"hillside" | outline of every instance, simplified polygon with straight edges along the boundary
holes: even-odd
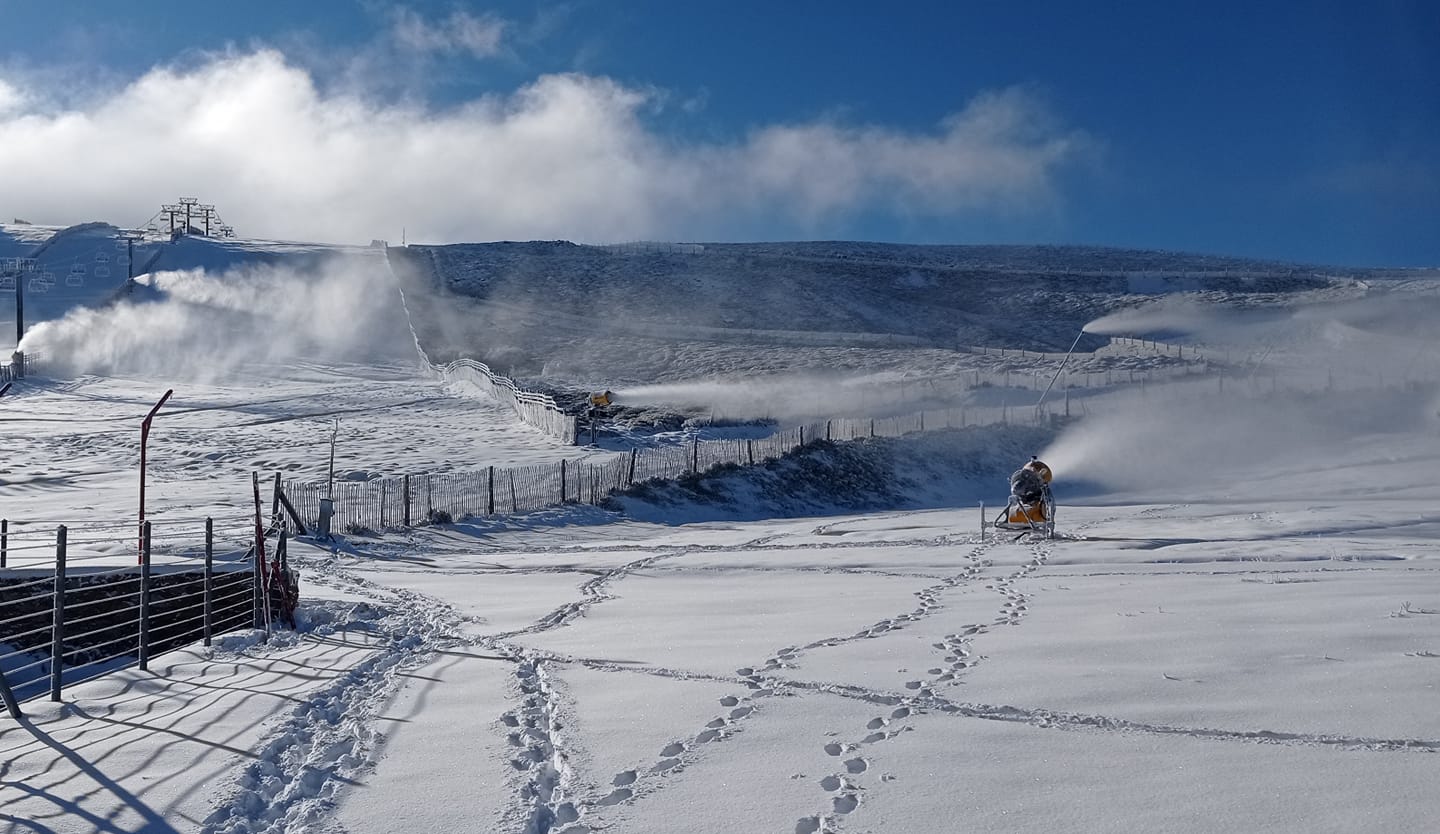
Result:
[[[1299,266],[1234,259],[1080,247],[922,246],[836,242],[678,245],[648,244],[593,248],[560,241],[411,247],[390,250],[392,265],[409,287],[443,293],[444,301],[420,316],[422,340],[440,355],[471,354],[518,376],[589,386],[678,381],[705,375],[765,375],[811,370],[866,372],[917,370],[933,377],[976,368],[975,358],[955,351],[964,345],[1064,352],[1088,322],[1177,293],[1237,307],[1262,307],[1308,299],[1356,297],[1365,291],[1355,279]],[[1092,351],[1108,340],[1100,335],[1082,337],[1079,348]]]

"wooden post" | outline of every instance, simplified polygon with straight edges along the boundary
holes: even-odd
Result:
[[[8,519],[0,519],[0,568],[4,568],[7,566],[8,550]]]
[[[150,618],[150,589],[152,546],[151,522],[147,520],[142,527],[142,548],[140,570],[139,648],[138,654],[139,668],[143,671],[148,671]]]
[[[560,503],[564,504],[566,500],[567,472],[566,462],[563,458],[560,462]]]
[[[509,485],[512,502],[511,507],[511,512],[518,512],[518,500],[516,495],[516,491],[514,477],[514,472],[512,469],[509,473]]]
[[[281,473],[276,471],[273,481],[272,512],[270,518],[270,523],[271,529],[277,528],[280,518],[281,480]]]
[[[207,517],[205,528],[205,552],[203,594],[203,645],[208,647],[212,644],[213,615],[213,518]]]
[[[804,427],[803,425],[799,427],[799,446],[802,447],[805,445],[804,434]]]
[[[832,441],[832,427],[831,420],[827,419],[826,424],[826,441]]]
[[[306,534],[307,530],[298,513],[284,492],[283,488],[280,488],[277,493],[281,506],[287,513],[291,519],[298,534],[302,535]]]
[[[403,477],[403,498],[404,502],[403,527],[411,527],[411,488],[410,475],[406,473]]]
[[[61,698],[66,586],[66,555],[67,527],[62,525],[57,528],[56,549],[56,561],[54,581],[52,630],[50,700],[58,703]]]
[[[692,446],[691,465],[690,470],[692,474],[698,474],[698,445],[699,441],[696,437],[692,442]]]
[[[631,448],[627,479],[626,483],[627,487],[633,485],[638,454],[638,448]]]
[[[753,466],[755,462],[753,447],[753,441],[747,438],[746,442],[747,456],[749,464]]]
[[[494,478],[495,470],[493,465],[488,467],[488,487],[487,510],[487,515],[495,515],[495,497]]]

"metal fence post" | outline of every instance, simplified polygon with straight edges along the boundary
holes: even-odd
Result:
[[[140,573],[139,648],[138,656],[139,668],[143,671],[148,671],[150,618],[150,576],[152,548],[151,522],[147,520],[142,527],[142,547]]]
[[[203,645],[209,647],[212,643],[213,617],[213,518],[207,517],[205,529],[205,552],[203,594]]]
[[[260,562],[258,555],[252,559],[252,627],[258,629],[263,627],[261,599],[261,575]]]
[[[50,699],[56,702],[61,700],[65,606],[66,588],[66,553],[67,529],[65,525],[60,525],[57,530],[56,545],[56,561],[54,581],[54,602],[52,628]]]

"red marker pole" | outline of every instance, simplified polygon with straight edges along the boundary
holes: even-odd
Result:
[[[147,443],[152,421],[157,412],[173,394],[173,389],[168,389],[143,420],[141,426],[140,471],[139,510],[138,516],[139,529],[143,531],[145,519],[145,497],[147,450]],[[139,543],[140,558],[143,562],[143,533]]]

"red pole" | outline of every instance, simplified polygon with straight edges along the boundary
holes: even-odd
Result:
[[[142,531],[145,519],[145,490],[146,482],[147,442],[152,420],[158,411],[173,394],[173,389],[168,389],[143,420],[141,426],[139,510],[138,516],[139,526]],[[139,546],[143,556],[143,534]]]

